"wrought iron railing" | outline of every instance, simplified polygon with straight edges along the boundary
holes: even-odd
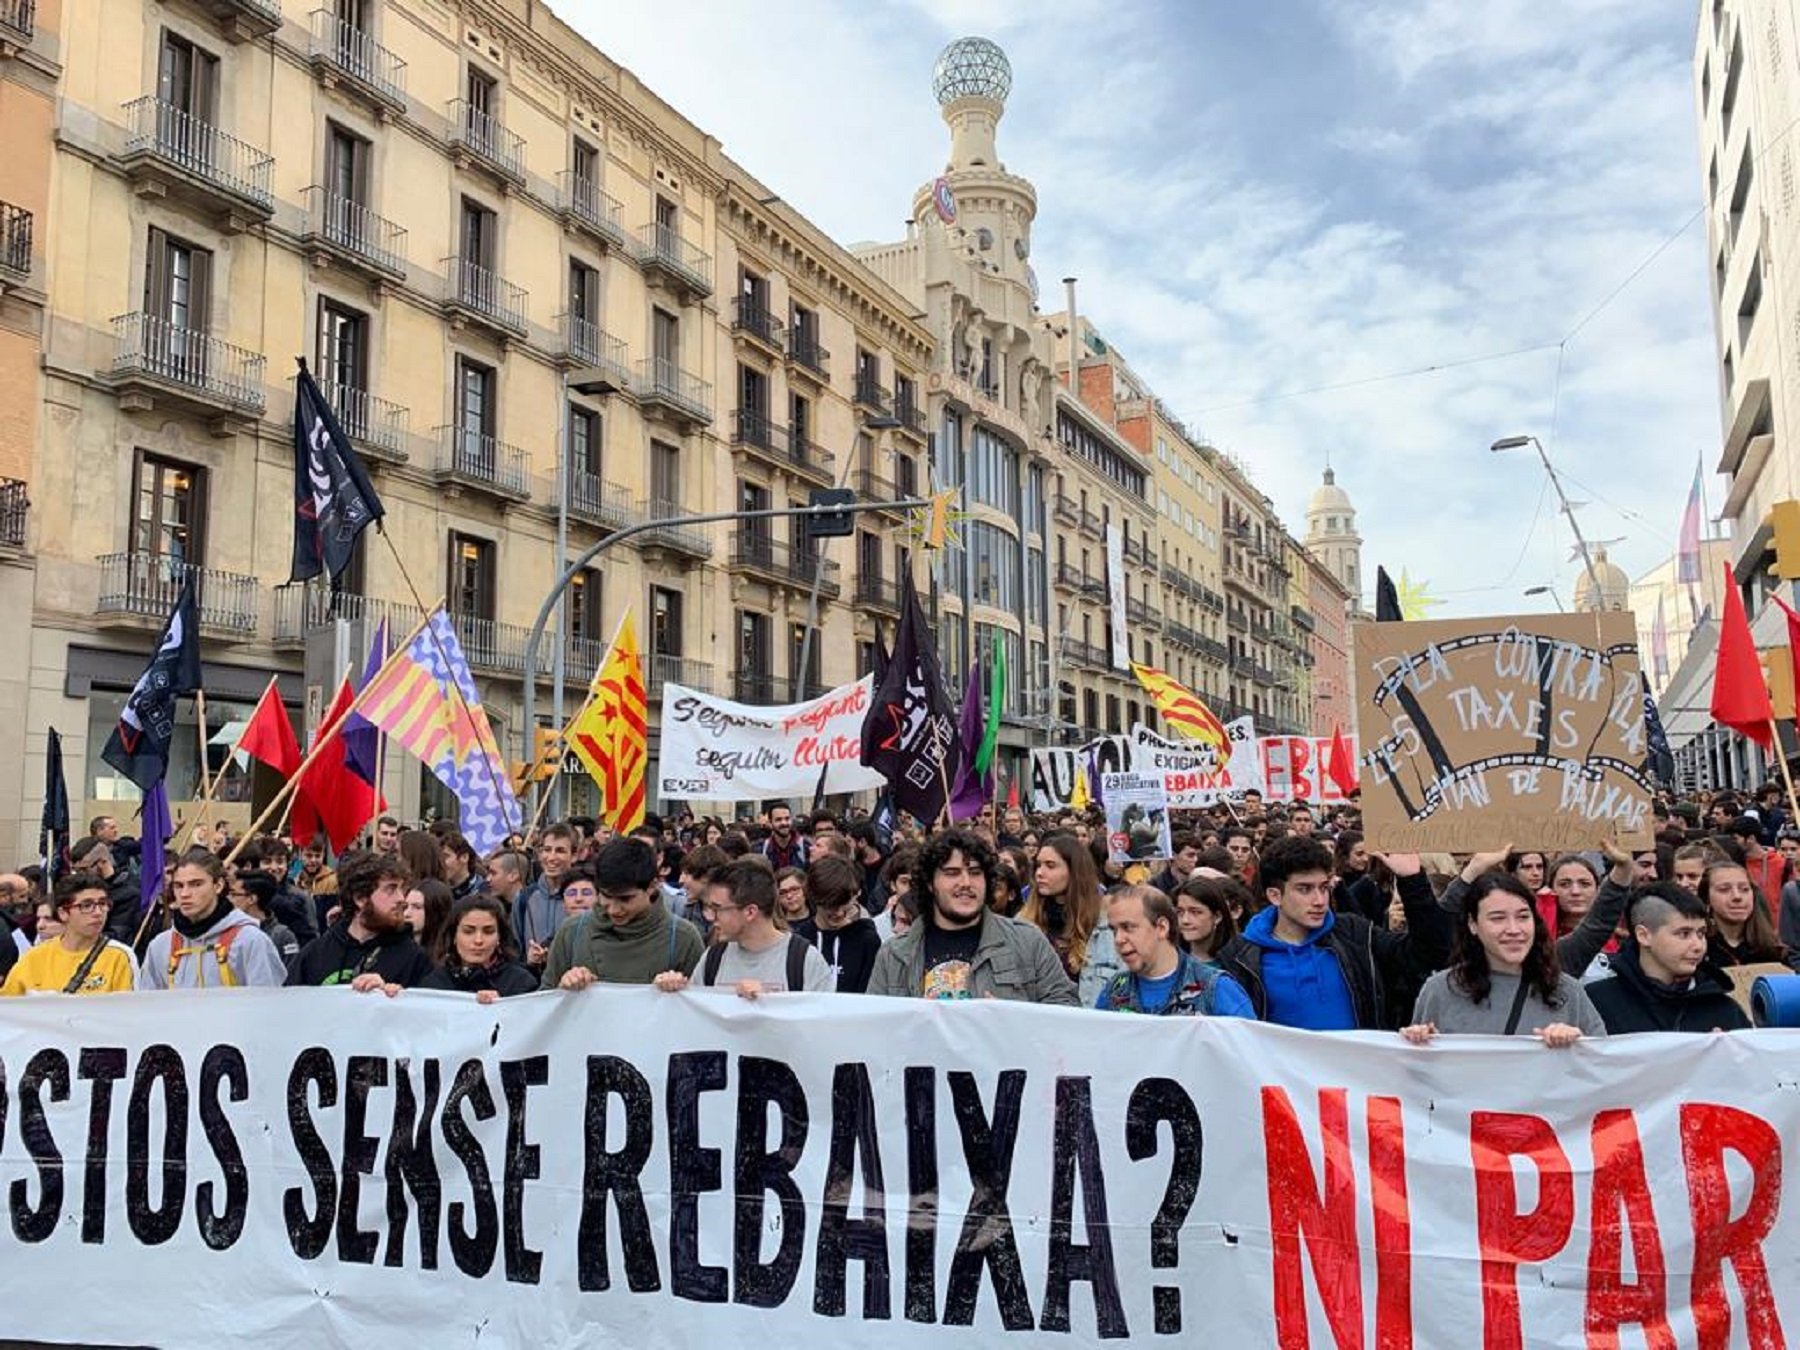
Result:
[[[455,99],[449,105],[450,139],[452,146],[463,148],[506,177],[518,182],[524,182],[524,143],[522,137],[511,131],[496,117],[476,107],[466,99]]]
[[[273,160],[269,155],[172,104],[150,95],[125,104],[128,127],[124,153],[129,157],[142,156],[168,164],[214,187],[266,210],[272,210],[271,179]]]
[[[32,264],[34,218],[32,212],[8,202],[0,201],[0,269],[24,276],[30,275]]]
[[[260,412],[266,404],[263,383],[265,357],[195,330],[183,328],[147,313],[137,312],[114,317],[113,325],[116,342],[112,369],[114,376],[143,375],[186,388],[213,399]]]
[[[734,302],[733,331],[742,333],[777,349],[783,349],[785,328],[762,301],[746,295],[737,297]]]
[[[98,612],[103,615],[126,615],[156,620],[167,619],[189,577],[194,579],[196,603],[202,626],[252,637],[258,628],[260,585],[255,577],[195,566],[158,553],[131,551],[100,556],[101,578]]]
[[[326,385],[323,391],[345,432],[354,440],[390,458],[405,458],[410,415],[409,409],[348,385]]]
[[[570,514],[608,529],[621,529],[639,522],[643,517],[628,490],[622,486],[606,482],[599,476],[571,465],[567,473],[568,507]]]
[[[619,219],[621,204],[604,191],[596,181],[571,169],[558,173],[559,205],[565,214],[616,246],[623,246],[628,239]]]
[[[5,29],[25,43],[31,42],[35,29],[35,0],[0,0],[0,29]]]
[[[333,192],[321,185],[311,185],[304,192],[312,237],[343,250],[383,270],[399,276],[405,276],[407,231],[393,222],[374,213],[367,206]]]
[[[584,366],[599,368],[616,388],[625,389],[630,387],[631,374],[625,342],[607,332],[591,319],[578,313],[565,313],[558,317],[565,351],[569,359]]]
[[[6,478],[0,480],[0,547],[16,550],[24,549],[26,543],[29,503],[27,484],[22,481]]]
[[[311,14],[311,55],[356,80],[384,101],[402,108],[406,106],[405,82],[406,62],[393,52],[379,44],[363,29],[340,18],[329,9],[318,9]]]
[[[485,317],[505,328],[523,335],[527,330],[526,310],[528,297],[527,291],[472,260],[452,256],[446,263],[450,276],[451,302]]]
[[[455,425],[449,425],[437,429],[443,450],[440,471],[446,476],[461,481],[490,487],[519,496],[529,496],[528,457],[523,449],[497,440],[492,436]]]
[[[711,663],[681,656],[662,653],[647,653],[643,659],[647,694],[659,695],[665,685],[672,683],[710,693],[712,688],[713,668]]]
[[[799,327],[794,327],[791,331],[786,351],[790,361],[814,373],[819,379],[828,379],[830,353],[820,342],[817,335]]]
[[[735,414],[734,442],[759,448],[771,454],[785,453],[785,447],[779,449],[787,439],[782,428],[772,422],[767,413],[759,409],[740,407]]]
[[[711,384],[684,370],[673,360],[651,357],[637,362],[637,392],[640,399],[658,402],[702,421],[711,421]]]
[[[676,227],[652,222],[639,228],[637,252],[640,264],[661,268],[702,294],[710,293],[712,286],[712,257],[685,240]]]

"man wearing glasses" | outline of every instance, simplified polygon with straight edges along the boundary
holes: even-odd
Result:
[[[122,874],[117,867],[110,846],[94,836],[85,836],[72,847],[70,855],[72,873],[85,875],[108,896],[110,907],[105,926],[108,936],[121,941],[130,941],[138,928],[140,917],[140,886],[128,875]]]
[[[56,917],[65,926],[58,937],[35,946],[17,960],[0,989],[7,996],[41,992],[84,994],[129,991],[136,987],[138,971],[132,952],[122,943],[108,938],[105,932],[110,905],[106,885],[91,874],[75,870],[57,882],[54,899]]]
[[[661,973],[691,971],[701,958],[704,946],[695,925],[672,914],[661,899],[656,852],[640,838],[614,838],[601,848],[591,864],[599,901],[591,912],[562,924],[551,941],[541,988],[579,990],[596,983],[649,984]]]
[[[708,884],[702,908],[712,926],[715,943],[689,975],[676,970],[656,975],[654,985],[665,992],[676,992],[694,984],[704,988],[728,989],[751,1001],[763,994],[793,990],[831,991],[834,975],[824,956],[803,937],[775,926],[776,891],[774,870],[761,858],[753,856],[735,861],[720,871]]]

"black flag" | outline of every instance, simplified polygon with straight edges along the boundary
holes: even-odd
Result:
[[[67,871],[70,840],[70,808],[63,763],[62,742],[58,731],[52,726],[47,733],[44,799],[40,822],[39,848],[47,891]]]
[[[365,527],[383,517],[384,509],[348,438],[302,359],[299,363],[294,420],[295,484],[295,524],[290,581],[304,581],[326,572],[334,581],[350,562],[356,538]]]
[[[146,793],[166,775],[170,746],[174,735],[178,697],[193,694],[202,684],[197,607],[193,577],[190,572],[162,632],[156,650],[134,686],[101,757]]]
[[[1675,774],[1675,762],[1648,679],[1640,670],[1647,749],[1644,770],[1664,788],[1672,787]]]
[[[927,624],[910,573],[905,580],[902,611],[892,654],[878,676],[871,704],[862,727],[861,763],[882,773],[891,787],[893,804],[929,826],[944,812],[951,782],[957,773],[961,753],[952,707],[945,690]]]
[[[1400,621],[1404,618],[1394,583],[1383,567],[1378,566],[1376,584],[1376,620],[1381,622]]]

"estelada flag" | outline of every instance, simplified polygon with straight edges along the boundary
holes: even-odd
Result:
[[[1729,561],[1724,567],[1724,598],[1710,711],[1715,722],[1732,729],[1767,749],[1771,746],[1773,713],[1770,697],[1742,601]]]
[[[1182,737],[1212,745],[1222,759],[1229,758],[1229,740],[1223,724],[1199,697],[1159,669],[1133,662],[1130,669],[1152,700],[1171,730]]]
[[[294,774],[302,761],[302,755],[289,716],[277,690],[276,680],[272,678],[238,740],[237,748],[247,755],[269,767],[285,778]]]
[[[647,756],[647,701],[641,656],[629,612],[625,613],[604,661],[596,671],[588,704],[568,728],[567,742],[603,792],[603,817],[616,833],[625,834],[641,825],[645,819]]]

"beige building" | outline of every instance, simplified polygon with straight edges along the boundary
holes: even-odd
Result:
[[[22,0],[0,0],[0,65],[8,149],[0,159],[0,198],[19,201],[39,222],[30,277],[47,296],[35,428],[0,423],[0,472],[31,485],[31,603],[8,608],[18,650],[29,650],[29,693],[20,691],[27,798],[6,803],[0,846],[12,857],[34,840],[43,728],[64,730],[75,801],[125,796],[98,753],[182,579],[199,579],[214,767],[225,757],[218,730],[243,717],[273,672],[294,710],[315,713],[382,614],[402,632],[442,596],[455,616],[489,711],[514,755],[527,741],[519,721],[527,629],[557,571],[558,494],[567,492],[568,555],[650,516],[788,505],[855,470],[865,491],[904,494],[920,479],[925,439],[919,383],[934,349],[912,306],[721,153],[717,144],[549,13],[528,0],[340,0],[313,11],[277,0],[135,0],[72,8],[58,33],[14,52],[3,20]],[[668,679],[756,699],[853,677],[869,613],[891,605],[904,523],[892,512],[862,520],[875,564],[846,579],[847,553],[824,558],[818,637],[798,667],[818,554],[783,521],[746,529],[672,527],[602,553],[571,591],[566,631],[540,653],[538,708],[547,719],[553,648],[561,647],[572,704],[624,609],[638,616],[653,700]],[[387,509],[386,540],[367,532],[334,621],[323,592],[285,587],[291,542],[293,357],[306,356],[365,457]],[[404,816],[448,804],[419,765],[392,755],[384,790]],[[30,290],[4,283],[0,378],[15,379]],[[170,789],[186,795],[196,782],[197,732],[178,737]],[[34,207],[29,165],[46,165],[45,204]],[[13,120],[32,97],[44,115]]]

